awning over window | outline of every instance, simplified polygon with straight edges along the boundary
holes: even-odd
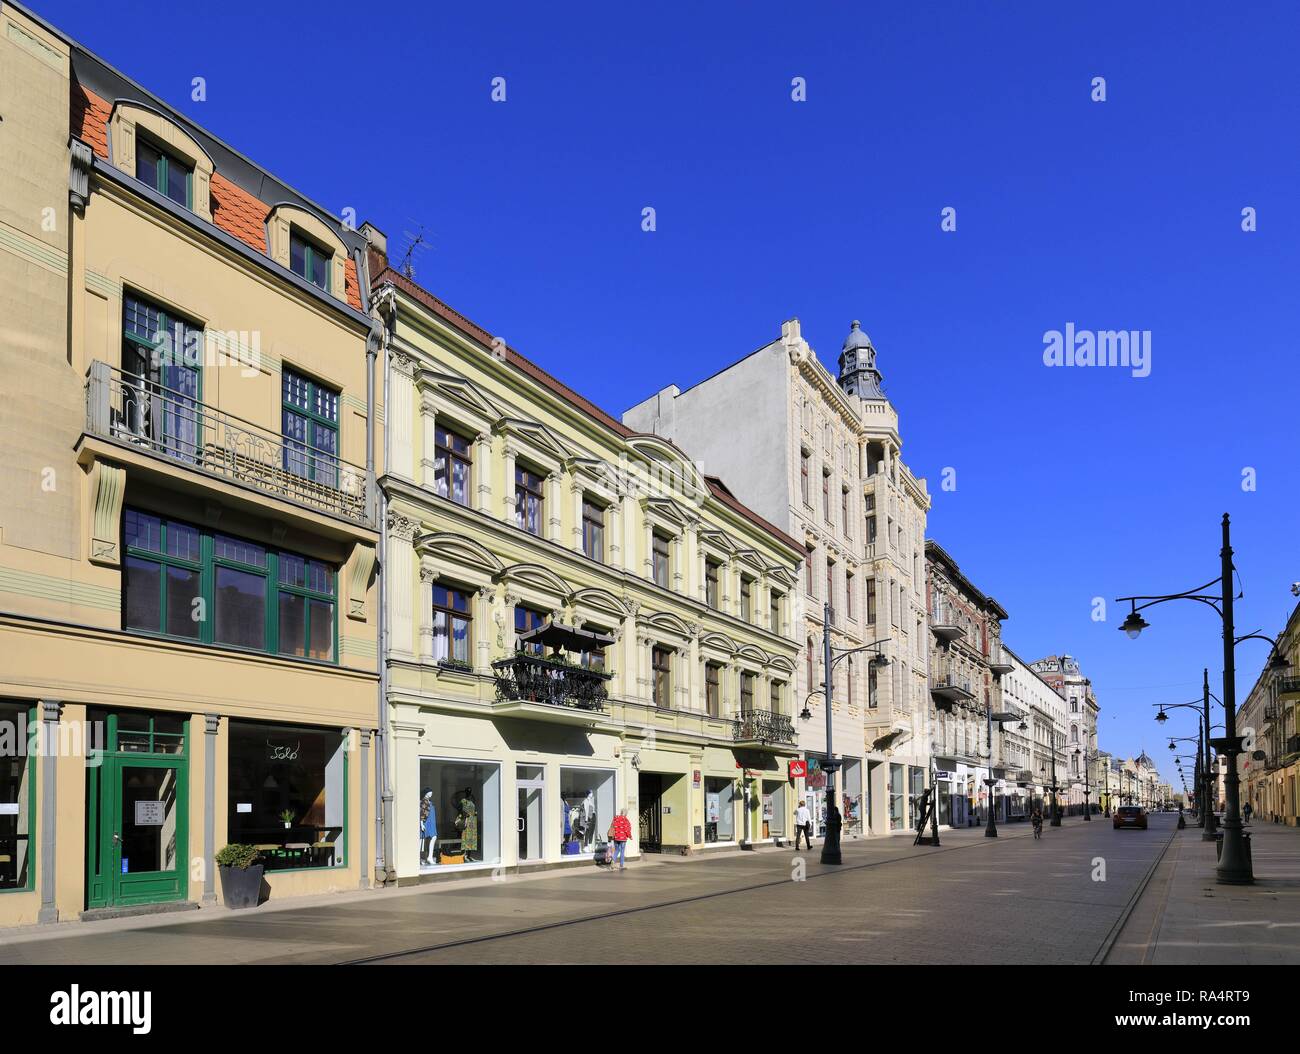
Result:
[[[518,641],[522,644],[538,644],[542,646],[572,652],[594,651],[608,646],[616,642],[613,636],[553,622],[518,635]]]

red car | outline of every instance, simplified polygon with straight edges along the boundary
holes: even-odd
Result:
[[[1147,814],[1141,806],[1131,806],[1121,806],[1116,809],[1113,818],[1113,829],[1119,829],[1127,827],[1146,830],[1148,826],[1148,819]]]

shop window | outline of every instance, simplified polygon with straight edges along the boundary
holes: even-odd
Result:
[[[480,863],[494,864],[500,862],[500,768],[497,764],[420,758],[419,843],[421,869]]]
[[[33,889],[34,863],[31,838],[36,800],[35,793],[35,762],[26,747],[37,720],[36,709],[25,704],[6,704],[0,704],[0,744],[8,744],[10,748],[0,751],[0,891]]]
[[[735,814],[735,781],[730,779],[705,777],[705,842],[710,843],[734,841],[736,837]]]
[[[336,606],[334,569],[323,562],[223,534],[211,533],[181,522],[129,508],[124,513],[125,554],[122,621],[125,629],[212,644],[332,662],[335,658]]]
[[[472,457],[470,441],[462,436],[441,427],[435,427],[435,443],[434,492],[463,506],[469,506],[472,487]]]
[[[544,510],[543,478],[537,473],[522,467],[516,467],[515,493],[516,501],[516,521],[519,528],[540,537],[542,533]]]
[[[471,597],[467,592],[435,584],[433,588],[433,659],[438,662],[448,662],[467,667],[472,664],[470,652],[472,641]]]
[[[787,807],[786,803],[787,785],[781,782],[764,780],[763,785],[762,800],[763,822],[763,837],[783,837],[786,832],[786,817]]]
[[[291,228],[290,239],[290,270],[312,284],[325,291],[331,291],[331,276],[333,253],[321,247],[309,239],[304,237],[295,229]]]
[[[584,497],[582,504],[582,535],[583,551],[586,556],[599,562],[605,562],[605,543],[604,539],[605,523],[605,510],[598,504]]]
[[[569,856],[593,853],[604,848],[607,832],[615,814],[615,774],[613,770],[596,769],[562,768],[560,795],[561,855]]]
[[[347,737],[338,731],[305,726],[275,725],[231,720],[229,734],[228,773],[229,796],[228,841],[258,845],[268,870],[333,867],[346,864],[346,822],[348,803]]]

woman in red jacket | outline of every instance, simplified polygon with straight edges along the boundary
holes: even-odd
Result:
[[[626,844],[631,838],[631,824],[624,808],[612,821],[608,834],[614,845],[614,852],[611,864],[616,861],[619,865],[619,871],[625,870],[625,856]]]

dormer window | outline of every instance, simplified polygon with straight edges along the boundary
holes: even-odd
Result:
[[[136,178],[187,209],[193,207],[193,167],[174,155],[141,138],[137,141],[136,158]]]
[[[293,272],[319,288],[328,292],[332,290],[330,276],[333,253],[320,247],[293,230],[290,237],[290,268]]]

